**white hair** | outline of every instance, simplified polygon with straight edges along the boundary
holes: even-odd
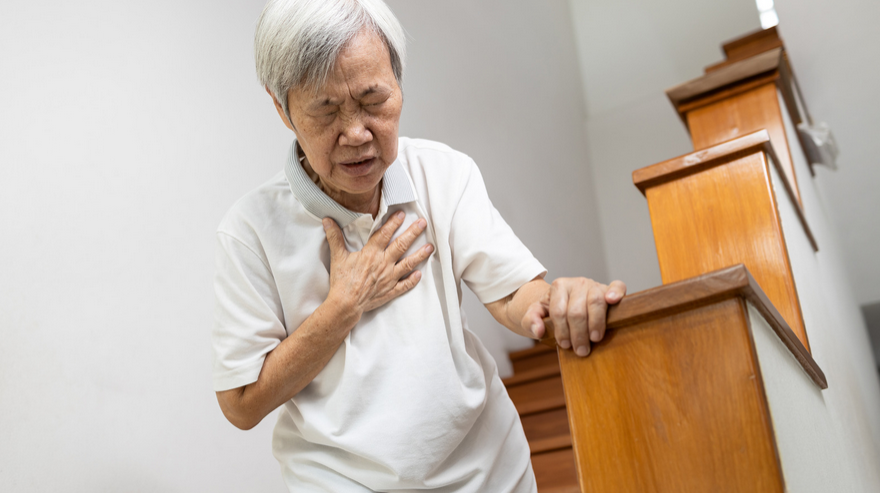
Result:
[[[292,87],[300,85],[317,89],[325,83],[339,53],[348,42],[364,29],[372,30],[382,38],[388,48],[392,69],[401,90],[405,60],[405,33],[398,20],[382,0],[269,0],[259,19],[255,35],[255,59],[258,78],[273,94],[289,117],[287,94]]]

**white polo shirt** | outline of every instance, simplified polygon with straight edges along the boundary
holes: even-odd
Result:
[[[371,235],[395,212],[403,210],[407,217],[398,234],[419,218],[427,219],[427,229],[406,255],[430,241],[436,251],[421,265],[422,279],[413,290],[363,316],[316,378],[281,408],[272,444],[289,489],[298,492],[337,492],[426,490],[442,492],[535,492],[528,445],[516,411],[498,375],[494,360],[472,332],[460,307],[462,280],[484,304],[501,299],[545,271],[492,206],[479,171],[471,158],[433,141],[400,138],[398,158],[384,174],[378,217],[348,211],[323,193],[309,178],[299,163],[294,141],[284,172],[240,199],[221,222],[217,234],[214,389],[220,392],[257,381],[265,356],[302,323],[324,301],[329,291],[329,249],[320,219],[330,216],[341,226],[350,252],[360,250]]]

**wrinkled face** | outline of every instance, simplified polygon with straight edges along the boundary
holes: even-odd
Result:
[[[397,157],[398,129],[402,106],[402,95],[394,76],[387,47],[379,36],[369,31],[361,31],[340,53],[326,84],[316,91],[312,88],[294,87],[288,92],[288,103],[294,130],[311,168],[318,175],[325,192],[344,206],[361,203],[369,196],[375,196],[384,173]]]

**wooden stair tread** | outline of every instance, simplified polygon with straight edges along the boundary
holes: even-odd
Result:
[[[575,485],[555,487],[553,488],[542,488],[539,493],[581,493],[580,487],[576,483]]]
[[[560,375],[560,369],[558,365],[550,366],[545,366],[522,372],[513,375],[502,380],[505,387],[510,387],[554,376]]]
[[[556,349],[544,344],[536,344],[535,346],[522,350],[509,353],[509,357],[511,361],[515,361],[533,356],[539,354],[550,352],[555,352]]]
[[[540,439],[531,441],[529,443],[531,454],[535,454],[568,448],[572,448],[572,443],[571,434],[559,435]]]
[[[579,491],[576,465],[572,448],[566,448],[532,455],[531,460],[539,493],[564,493]]]
[[[565,407],[565,400],[563,395],[562,395],[536,400],[519,403],[518,405],[514,400],[514,404],[520,416],[523,416],[537,413]]]

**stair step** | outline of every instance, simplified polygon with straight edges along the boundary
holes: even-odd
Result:
[[[549,366],[555,367],[559,367],[558,356],[556,350],[547,346],[541,344],[525,350],[515,352],[510,354],[510,359],[512,363],[515,375],[519,373]]]
[[[530,441],[563,435],[570,436],[570,432],[567,413],[565,407],[561,407],[552,410],[521,416],[521,422],[526,438]]]
[[[579,485],[575,483],[574,485],[553,487],[549,488],[545,487],[545,488],[540,489],[539,493],[581,493]]]
[[[512,376],[502,380],[503,384],[508,388],[522,384],[528,383],[533,381],[550,377],[560,375],[560,368],[558,364],[552,366],[548,365],[517,373]]]
[[[509,358],[514,362],[520,359],[531,357],[535,355],[540,354],[551,352],[555,352],[555,349],[543,344],[537,343],[535,345],[529,348],[509,353]]]
[[[530,450],[532,454],[536,454],[558,450],[572,447],[572,440],[570,435],[558,435],[560,436],[549,437],[531,441],[529,443]]]
[[[577,474],[574,457],[573,449],[567,448],[532,455],[531,459],[539,493],[558,493],[579,492]]]
[[[522,416],[564,407],[565,403],[561,377],[558,375],[552,377],[536,380],[511,387],[507,389],[508,393],[518,412]]]

